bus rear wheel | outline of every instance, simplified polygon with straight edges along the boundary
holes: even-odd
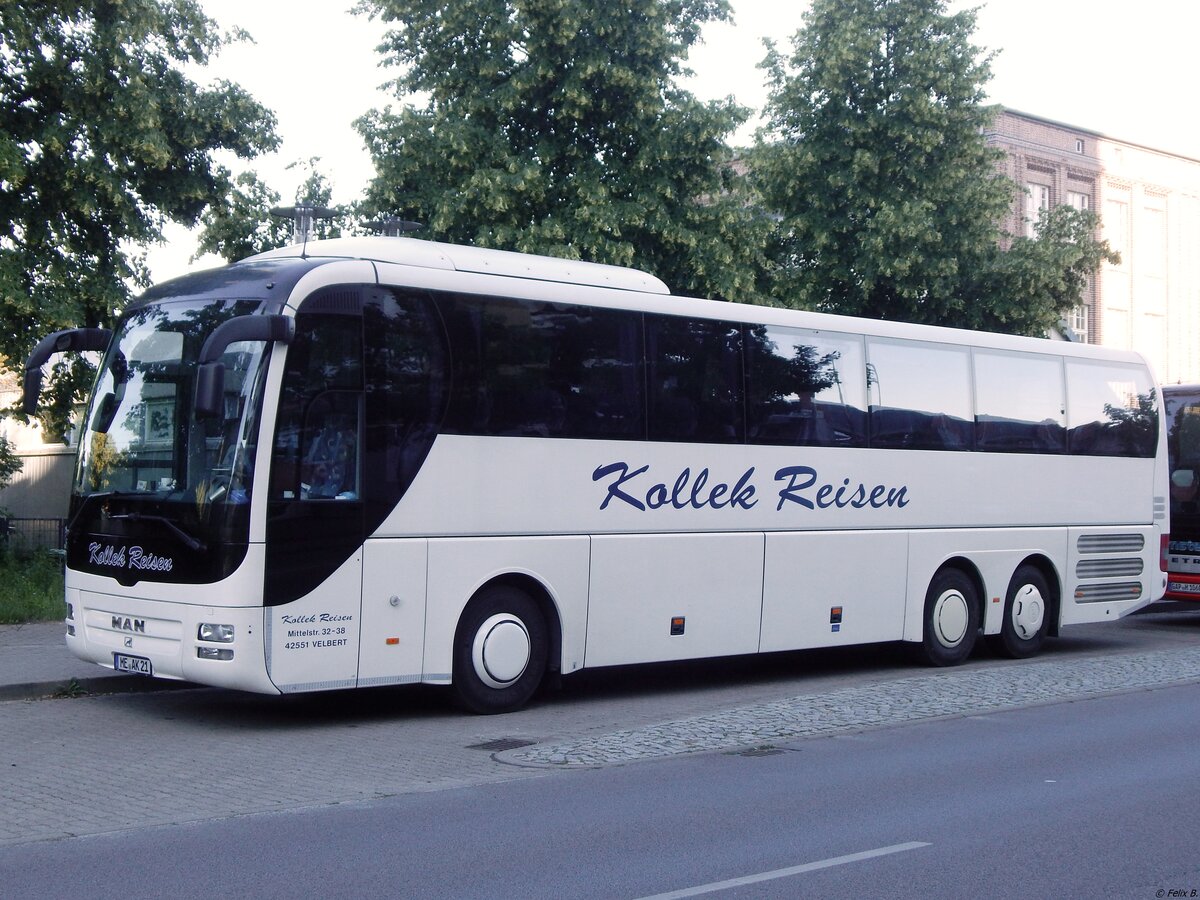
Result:
[[[1011,581],[1007,594],[1001,631],[993,642],[995,649],[1012,658],[1024,658],[1032,656],[1040,651],[1048,630],[1052,595],[1045,577],[1039,569],[1030,565],[1023,565],[1018,568]]]
[[[482,714],[494,714],[514,711],[525,705],[540,685],[546,669],[548,652],[547,629],[545,620],[535,601],[520,589],[507,585],[494,585],[485,589],[470,602],[459,624],[454,649],[453,689],[460,704],[470,711]]]
[[[933,666],[952,666],[964,662],[973,651],[979,628],[979,597],[973,581],[959,569],[949,568],[939,572],[932,581],[927,593],[924,610],[921,656],[924,661]]]

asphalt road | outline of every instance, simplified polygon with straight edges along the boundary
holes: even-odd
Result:
[[[981,653],[966,666],[947,671],[912,667],[898,646],[586,673],[519,714],[484,718],[459,715],[438,692],[405,688],[274,699],[205,689],[0,703],[0,894],[6,898],[228,892],[284,896],[312,895],[637,897],[762,876],[723,890],[727,896],[1154,896],[1158,890],[1200,890],[1200,853],[1190,822],[1198,805],[1196,735],[1200,697],[1200,610],[1162,607],[1121,622],[1071,630],[1036,660],[1009,662]]]
[[[713,893],[728,897],[1155,897],[1159,891],[1200,889],[1200,857],[1193,825],[1200,792],[1200,685],[1192,684],[796,742],[764,751],[703,754],[644,764],[555,773],[546,777],[178,826],[129,829],[105,835],[0,848],[0,880],[6,897],[193,896],[611,897]]]

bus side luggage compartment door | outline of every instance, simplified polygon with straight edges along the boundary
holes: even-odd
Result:
[[[425,630],[428,542],[424,539],[381,539],[368,541],[364,547],[361,628],[358,679],[358,687],[394,684],[416,683],[421,680]]]
[[[726,534],[675,534],[599,535],[592,538],[591,586],[587,624],[586,666],[590,667],[753,653],[758,651],[765,536],[760,532]]]
[[[908,535],[902,531],[827,532],[777,533],[767,534],[761,646],[763,652],[893,641],[903,638],[907,571]]]

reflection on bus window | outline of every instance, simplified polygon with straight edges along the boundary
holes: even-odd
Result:
[[[441,309],[453,348],[455,394],[446,420],[446,430],[459,433],[514,436],[641,439],[644,429],[640,318],[617,310],[464,296],[442,297]]]
[[[646,348],[649,389],[649,436],[651,440],[721,443],[743,442],[741,338],[741,327],[726,322],[663,316],[646,316]]]
[[[1072,455],[1150,457],[1155,456],[1158,434],[1157,394],[1146,370],[1134,366],[1085,360],[1069,360],[1067,364],[1069,451]]]
[[[1065,387],[1062,361],[1055,358],[977,349],[974,353],[976,404],[976,450],[998,452],[1062,453],[1066,446],[1065,413]]]
[[[359,394],[350,392],[328,392],[315,400],[308,409],[306,426],[302,431],[305,443],[301,448],[301,499],[358,499],[359,417]]]
[[[361,443],[362,365],[362,320],[360,316],[302,312],[297,315],[296,337],[290,346],[283,381],[272,468],[272,498],[286,500],[309,499],[355,500],[360,498],[359,479]]]
[[[972,450],[974,442],[974,415],[971,392],[969,352],[966,348],[872,338],[868,342],[869,364],[867,372],[870,407],[871,447],[928,450]]]
[[[862,338],[770,326],[755,326],[746,329],[747,383],[747,412],[749,439],[752,443],[804,446],[866,447],[865,396],[865,373]]]

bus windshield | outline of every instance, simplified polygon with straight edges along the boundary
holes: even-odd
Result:
[[[233,317],[254,313],[259,301],[205,300],[162,301],[131,311],[119,325],[101,366],[81,439],[75,489],[77,503],[99,495],[136,503],[139,499],[167,505],[152,511],[154,516],[181,520],[173,524],[208,530],[228,507],[248,504],[267,346],[262,342],[231,343],[221,358],[225,371],[223,407],[216,416],[197,419],[192,412],[197,357],[205,339],[217,325]]]

